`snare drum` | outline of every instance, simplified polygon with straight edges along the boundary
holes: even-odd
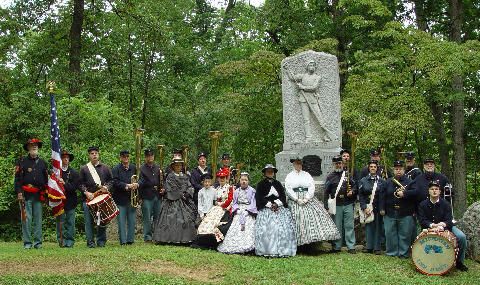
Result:
[[[109,223],[119,214],[119,210],[111,196],[108,194],[103,194],[97,196],[93,199],[87,203],[87,204],[97,226],[105,226]]]
[[[458,252],[456,236],[451,232],[446,230],[444,231],[425,231],[419,234],[412,246],[412,256],[413,262],[418,271],[427,275],[444,275],[454,266]]]

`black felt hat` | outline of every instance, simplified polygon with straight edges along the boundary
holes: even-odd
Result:
[[[73,161],[74,159],[74,155],[66,150],[63,150],[61,153],[61,157],[65,156],[69,156],[69,162]]]
[[[33,144],[39,145],[38,146],[38,148],[42,148],[43,144],[41,140],[37,138],[31,138],[29,139],[28,139],[26,143],[23,145],[25,146],[23,146],[26,151],[28,151],[28,145]]]

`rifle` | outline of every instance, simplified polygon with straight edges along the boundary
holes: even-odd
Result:
[[[24,199],[20,201],[19,202],[19,206],[21,215],[21,219],[22,223],[25,223],[27,220],[27,216],[25,202],[25,197],[23,197]],[[23,193],[22,194],[23,196]]]

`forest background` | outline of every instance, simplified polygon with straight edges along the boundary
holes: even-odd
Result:
[[[0,10],[0,239],[18,239],[20,235],[18,209],[13,188],[14,164],[24,153],[22,146],[29,137],[36,136],[46,142],[40,156],[49,159],[49,98],[45,88],[48,81],[55,81],[62,148],[73,152],[76,157],[72,164],[75,169],[86,163],[88,146],[99,145],[101,152],[101,160],[112,167],[117,163],[120,149],[134,149],[134,128],[145,128],[144,147],[166,144],[168,162],[172,150],[187,144],[190,148],[190,165],[195,166],[197,152],[210,150],[209,130],[222,130],[219,153],[230,152],[234,163],[244,163],[243,169],[253,174],[252,182],[257,183],[263,164],[274,162],[274,155],[282,150],[283,134],[280,62],[284,58],[309,49],[337,55],[340,66],[343,140],[343,148],[351,148],[350,132],[357,132],[356,165],[358,169],[367,162],[370,149],[384,146],[384,162],[391,165],[398,151],[415,151],[420,165],[423,158],[431,155],[438,161],[437,170],[446,174],[453,183],[455,194],[455,215],[461,216],[469,204],[479,199],[480,101],[477,94],[480,89],[480,0],[267,0],[259,7],[250,5],[248,1],[226,0],[220,6],[206,0],[16,0]],[[83,223],[80,213],[76,222]]]

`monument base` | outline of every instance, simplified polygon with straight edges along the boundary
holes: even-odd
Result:
[[[339,155],[340,147],[334,148],[323,148],[303,149],[285,150],[276,154],[275,158],[277,170],[276,179],[283,183],[285,182],[286,175],[293,170],[293,166],[289,159],[299,157],[305,160],[304,163],[303,169],[311,174],[316,184],[316,188],[321,186],[322,190],[326,178],[329,173],[333,171],[332,157]]]

